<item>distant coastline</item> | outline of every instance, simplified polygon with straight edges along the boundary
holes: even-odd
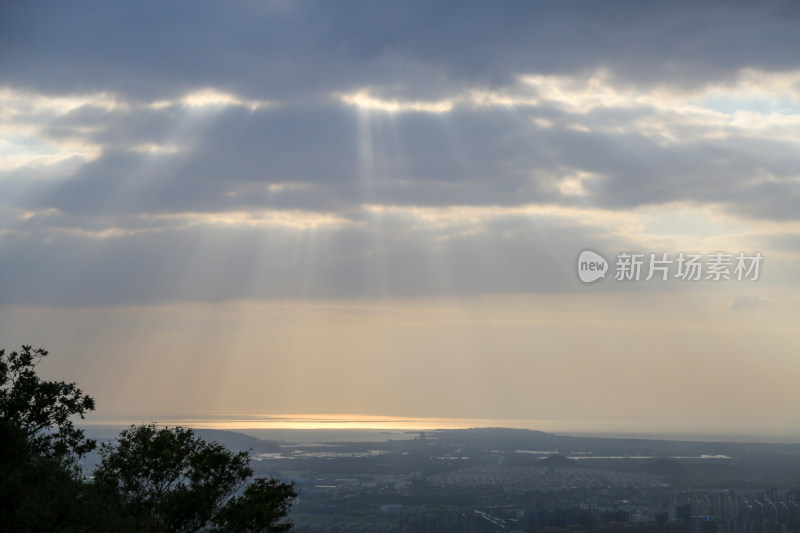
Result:
[[[116,430],[135,424],[152,422],[172,426],[178,425],[201,429],[218,429],[236,431],[261,438],[268,438],[317,441],[321,431],[331,440],[377,440],[414,438],[420,431],[431,431],[439,429],[463,429],[481,427],[510,428],[542,431],[561,435],[665,440],[788,443],[800,443],[800,424],[791,421],[775,420],[754,420],[744,425],[740,420],[736,425],[724,420],[687,420],[616,418],[583,420],[579,419],[542,419],[534,420],[512,419],[425,417],[384,416],[360,414],[278,413],[91,413],[79,425],[100,429]]]

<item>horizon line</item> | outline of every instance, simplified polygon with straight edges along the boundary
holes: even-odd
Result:
[[[84,426],[127,426],[134,424],[155,422],[160,425],[180,425],[197,429],[244,430],[265,430],[321,431],[330,430],[363,431],[422,431],[493,428],[526,430],[577,436],[604,436],[618,438],[668,438],[674,440],[717,439],[758,442],[800,442],[800,425],[796,420],[778,419],[723,419],[716,417],[697,417],[689,420],[684,417],[649,417],[533,418],[465,417],[423,417],[353,413],[269,413],[257,411],[240,412],[207,412],[159,413],[105,412],[90,414],[78,422]]]

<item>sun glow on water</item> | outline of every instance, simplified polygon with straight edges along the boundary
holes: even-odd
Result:
[[[361,414],[276,414],[230,413],[206,414],[196,413],[181,415],[167,415],[157,418],[159,424],[172,426],[179,425],[200,428],[233,430],[250,429],[336,429],[413,430],[453,429],[490,426],[525,427],[521,421],[511,420],[470,419],[425,417],[384,416]],[[143,418],[137,415],[123,414],[98,417],[87,420],[90,424],[105,425],[122,425],[141,422]]]
[[[182,426],[197,429],[210,429],[234,431],[262,436],[283,430],[325,432],[370,432],[373,436],[381,432],[410,432],[483,428],[502,428],[524,430],[533,430],[566,435],[626,438],[652,438],[656,439],[761,442],[800,442],[800,433],[791,429],[797,423],[783,419],[751,419],[747,430],[732,431],[731,420],[708,419],[682,420],[660,417],[643,418],[633,417],[572,418],[556,419],[516,419],[386,416],[366,414],[294,413],[205,413],[149,415],[107,413],[88,416],[81,425],[88,426],[124,427],[128,425],[155,422],[163,426]]]

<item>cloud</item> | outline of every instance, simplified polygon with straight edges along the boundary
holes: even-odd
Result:
[[[193,3],[80,4],[37,2],[0,7],[0,221],[0,262],[14,283],[3,288],[1,300],[70,303],[201,299],[320,297],[571,290],[574,279],[562,270],[584,246],[632,249],[680,235],[653,235],[641,230],[642,212],[652,209],[716,210],[753,227],[736,230],[754,241],[765,224],[783,224],[794,233],[800,212],[800,62],[794,53],[799,39],[795,4],[775,1],[768,8],[748,3],[588,4],[560,2],[352,4],[352,10],[322,2],[243,2],[235,8]],[[719,230],[703,239],[736,240]]]
[[[5,234],[0,235],[0,269],[5,273],[0,298],[1,304],[74,305],[149,304],[182,301],[222,301],[234,299],[307,299],[379,297],[452,296],[487,293],[574,291],[577,287],[572,270],[574,251],[587,239],[604,246],[609,244],[596,220],[580,224],[568,213],[526,211],[508,212],[503,209],[473,210],[413,210],[377,207],[350,213],[347,218],[286,211],[116,217],[112,221],[53,212],[7,214]]]
[[[509,84],[517,75],[531,73],[559,74],[581,72],[605,65],[619,81],[646,89],[654,86],[695,87],[731,79],[743,68],[756,66],[769,71],[797,70],[798,8],[793,2],[770,2],[767,7],[746,2],[643,4],[636,2],[590,5],[580,2],[511,2],[490,6],[480,2],[405,3],[396,5],[367,2],[349,2],[333,6],[326,2],[243,2],[235,8],[205,3],[144,1],[135,4],[87,2],[78,7],[57,2],[36,2],[4,7],[0,32],[0,76],[16,85],[52,94],[104,90],[135,99],[170,98],[200,87],[218,87],[221,91],[268,99],[314,98],[366,85],[390,87],[424,99],[468,85],[494,87]]]
[[[198,111],[191,106],[120,103],[112,111],[93,104],[79,105],[38,125],[28,138],[64,148],[53,163],[82,156],[86,164],[74,171],[66,166],[61,179],[47,183],[29,179],[30,161],[6,172],[0,190],[28,190],[18,202],[29,208],[57,208],[64,211],[159,212],[239,210],[249,208],[348,210],[364,203],[415,205],[522,205],[533,203],[592,206],[614,209],[687,201],[721,204],[738,213],[758,218],[797,219],[798,137],[776,135],[765,125],[771,121],[780,128],[788,115],[762,117],[760,128],[734,122],[738,119],[694,106],[649,98],[643,101],[606,86],[607,104],[589,103],[591,80],[564,79],[539,80],[559,98],[549,100],[533,90],[536,105],[505,105],[503,92],[478,102],[470,91],[440,111],[413,106],[398,113],[371,106],[356,111],[349,103],[330,100],[317,106],[249,105],[235,95],[227,95],[208,111]],[[16,118],[20,124],[37,123],[25,116]]]

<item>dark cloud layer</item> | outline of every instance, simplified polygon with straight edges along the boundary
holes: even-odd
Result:
[[[23,234],[6,236],[0,247],[0,271],[4,272],[0,301],[5,304],[101,305],[146,304],[180,301],[223,301],[233,299],[342,298],[449,296],[489,293],[575,291],[576,285],[571,266],[576,251],[588,237],[602,246],[607,241],[600,232],[570,224],[519,217],[505,217],[501,231],[450,236],[447,229],[419,229],[410,231],[406,221],[389,215],[380,222],[384,231],[376,234],[373,224],[349,225],[334,231],[329,229],[297,231],[283,228],[167,227],[155,233],[139,232],[106,239],[28,224]],[[544,235],[535,226],[543,221],[549,226]]]
[[[800,9],[795,2],[600,2],[402,2],[239,2],[235,6],[210,2],[32,2],[5,4],[0,15],[0,78],[15,85],[52,93],[105,90],[144,100],[175,96],[199,86],[210,85],[247,95],[271,98],[315,98],[369,84],[418,95],[447,93],[466,85],[504,86],[520,73],[569,73],[603,66],[632,85],[700,85],[730,78],[744,66],[779,71],[797,68],[800,39]]]
[[[578,248],[636,246],[625,231],[547,211],[588,209],[609,214],[674,203],[716,207],[743,218],[790,222],[800,218],[800,153],[795,124],[800,66],[800,7],[794,2],[268,2],[32,2],[0,5],[0,95],[11,111],[0,109],[0,139],[27,152],[74,154],[69,159],[25,162],[0,168],[0,303],[79,305],[254,298],[405,296],[575,290],[571,265]],[[789,98],[789,111],[777,116],[737,117],[700,106],[688,96],[711,87],[736,87],[746,69],[754,70],[766,100]],[[217,92],[218,102],[202,106],[185,98],[206,88]],[[53,104],[44,97],[85,97],[81,104]],[[777,97],[767,77],[790,75]],[[270,224],[258,219],[266,211],[287,217]],[[538,214],[512,212],[530,205],[540,206]]]

